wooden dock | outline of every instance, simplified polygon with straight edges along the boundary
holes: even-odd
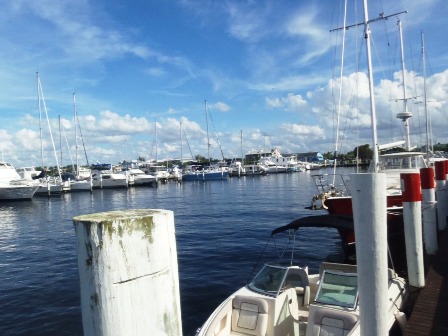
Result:
[[[448,335],[448,229],[440,234],[439,245],[439,249],[436,255],[430,258],[428,264],[428,269],[425,280],[425,286],[418,294],[404,333],[405,336],[444,336]]]

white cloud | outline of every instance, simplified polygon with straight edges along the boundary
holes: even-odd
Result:
[[[217,110],[223,112],[228,112],[230,110],[230,106],[223,102],[216,102],[218,103],[210,104],[208,106],[209,108],[215,110]]]
[[[283,108],[288,111],[290,111],[297,112],[299,109],[307,104],[306,100],[300,95],[298,94],[289,93],[286,97],[280,98],[267,98],[265,99],[266,103],[267,106],[271,108]]]

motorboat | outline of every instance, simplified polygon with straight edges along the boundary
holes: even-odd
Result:
[[[7,162],[0,162],[0,200],[28,200],[32,199],[36,191],[39,187],[39,183],[36,182],[31,179],[26,179],[22,178],[17,172],[13,165]]]
[[[268,173],[268,169],[263,165],[257,164],[245,164],[244,167],[246,174],[246,175],[250,176],[257,175],[265,175]]]
[[[275,148],[270,155],[262,156],[259,161],[259,164],[266,167],[268,173],[281,173],[301,171],[301,165],[298,163],[296,155],[282,155],[278,149],[279,148]]]
[[[94,164],[91,168],[92,180],[93,188],[128,188],[128,179],[127,175],[118,173],[114,171],[111,164]]]
[[[320,263],[318,271],[310,272],[308,265],[303,265],[294,258],[294,245],[301,241],[297,234],[302,227],[320,226],[319,221],[306,219],[295,221],[272,231],[272,239],[278,235],[284,236],[286,245],[292,250],[279,248],[279,254],[292,256],[287,260],[278,260],[266,262],[255,276],[243,287],[239,289],[222,302],[198,330],[195,336],[209,336],[213,335],[228,336],[236,335],[243,336],[249,335],[277,336],[360,335],[361,328],[360,319],[359,302],[362,298],[359,293],[357,268],[354,264],[324,261]],[[393,269],[389,268],[387,273],[388,279],[387,324],[390,330],[399,328],[405,317],[403,313],[408,300],[408,292],[405,279],[399,276]]]
[[[90,176],[88,177],[83,177],[74,175],[76,174],[68,173],[64,173],[62,174],[61,175],[62,179],[65,183],[69,184],[71,193],[72,192],[84,191],[88,191],[92,192],[93,186],[92,180]]]
[[[231,162],[228,168],[229,176],[235,176],[239,177],[247,175],[246,174],[246,170],[242,163],[238,161],[234,161],[236,162]]]
[[[119,173],[124,174],[128,177],[129,184],[135,186],[154,186],[156,185],[158,180],[156,176],[149,174],[147,174],[142,170],[138,168],[129,168],[125,170],[124,170]]]

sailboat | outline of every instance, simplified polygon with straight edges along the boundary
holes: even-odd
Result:
[[[40,129],[41,149],[41,157],[43,173],[44,177],[40,178],[41,185],[36,192],[36,195],[42,194],[49,195],[60,195],[65,189],[66,191],[69,186],[62,181],[61,172],[53,137],[52,131],[50,125],[48,114],[39,73],[37,71],[36,75],[37,79],[37,90],[38,100],[39,120]],[[55,159],[57,174],[56,176],[50,176],[48,175],[43,153],[43,144],[42,121],[42,107],[44,111],[49,133],[53,151]]]
[[[286,225],[277,228],[271,232],[271,239],[284,234],[284,244],[275,243],[278,259],[273,262],[266,262],[256,275],[243,287],[232,294],[218,306],[197,332],[196,336],[209,336],[213,335],[228,336],[234,335],[273,336],[292,335],[296,336],[343,335],[361,335],[361,323],[359,307],[359,299],[358,270],[356,265],[347,263],[321,262],[318,272],[309,272],[308,266],[303,266],[295,258],[295,246],[304,240],[297,235],[302,227],[329,227],[337,229],[342,238],[341,232],[354,232],[353,218],[341,217],[328,221],[322,216],[309,216],[294,221]],[[408,293],[405,279],[399,276],[393,269],[389,268],[387,274],[388,279],[387,294],[387,326],[389,330],[400,323],[399,318],[403,316],[402,311],[407,301]],[[367,42],[367,51],[373,138],[373,145],[377,144],[375,105],[373,95],[373,79],[371,70],[370,37],[367,2],[364,0],[364,31]],[[377,148],[374,152],[374,172],[378,171],[379,162]],[[281,256],[289,256],[285,261]]]
[[[402,120],[405,136],[405,140],[398,141],[383,145],[374,146],[375,155],[369,168],[371,172],[378,171],[386,174],[388,218],[388,232],[390,237],[396,241],[404,241],[404,227],[402,209],[403,204],[402,197],[400,174],[419,172],[421,168],[427,167],[427,163],[425,157],[425,153],[412,151],[410,139],[409,120],[412,116],[407,107],[407,102],[408,98],[406,94],[405,71],[403,44],[401,22],[399,19],[397,23],[400,38],[403,91],[403,110],[397,114],[397,118]],[[349,176],[335,173],[333,174],[318,174],[312,176],[319,194],[313,196],[311,203],[310,209],[317,210],[326,210],[330,215],[341,216],[353,216],[350,182]],[[344,241],[346,245],[353,245],[354,241],[354,235],[348,231]],[[395,153],[381,154],[379,152],[397,148],[402,148],[404,145],[405,151]],[[386,19],[391,16],[382,16]]]
[[[74,119],[75,141],[75,157],[74,174],[73,178],[69,178],[70,188],[72,192],[81,191],[88,191],[92,192],[93,188],[92,178],[90,174],[90,169],[88,172],[88,176],[81,176],[80,169],[78,161],[78,142],[77,129],[80,129],[78,116],[76,108],[76,104],[75,91],[73,94],[73,109]],[[85,151],[85,146],[84,148],[84,152],[86,156],[87,166],[88,164],[87,155]]]
[[[209,162],[209,166],[205,167],[201,165],[189,165],[183,170],[182,177],[182,181],[200,181],[223,180],[227,180],[229,176],[228,170],[224,167],[220,166],[211,166],[210,149],[210,143],[208,129],[208,116],[207,102],[205,99],[205,109],[207,129],[207,142]]]

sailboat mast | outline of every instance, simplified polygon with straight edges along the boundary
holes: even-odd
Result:
[[[243,132],[241,129],[240,133],[241,133],[240,139],[241,153],[242,166],[244,167],[244,161],[243,146]]]
[[[77,118],[76,107],[75,92],[73,92],[73,106],[74,116],[75,134],[75,168],[76,166],[75,176],[78,176],[79,174],[78,161],[78,151],[77,132]]]
[[[182,123],[180,120],[179,123],[180,129],[179,127],[180,133],[180,159],[181,169],[183,166],[183,151],[182,134]]]
[[[370,37],[371,33],[368,15],[368,11],[367,0],[364,0],[364,31],[366,42],[367,59],[368,73],[369,84],[370,102],[371,115],[372,131],[373,155],[373,166],[374,172],[378,172],[379,165],[378,140],[376,122],[376,113],[374,93],[372,64],[371,57],[371,52]]]
[[[208,121],[207,104],[207,100],[205,100],[205,108],[206,122],[207,140],[207,146],[209,162],[209,165],[211,165],[210,148],[209,132],[208,125]]]
[[[157,148],[158,150],[157,137],[157,118],[155,118],[155,161],[157,165],[158,159],[158,153]]]
[[[403,112],[397,114],[397,118],[402,119],[405,133],[405,147],[408,152],[411,148],[410,139],[410,132],[408,118],[412,117],[412,113],[408,112],[407,109],[406,85],[405,78],[405,64],[404,57],[403,38],[401,21],[399,18],[397,24],[398,25],[400,41],[401,57],[402,72],[403,92]]]
[[[45,165],[44,161],[43,148],[43,140],[42,121],[42,112],[41,108],[40,89],[40,85],[39,74],[40,73],[36,72],[37,93],[38,102],[39,120],[40,144],[41,142],[41,159],[42,169],[43,169]]]
[[[425,48],[424,45],[424,35],[422,31],[421,35],[422,53],[423,72],[424,78],[423,84],[424,88],[424,107],[426,122],[426,144],[427,162],[429,162],[430,156],[430,125],[428,113],[427,108],[427,100],[426,79],[426,75],[427,77],[426,70]]]
[[[62,167],[63,157],[62,143],[62,139],[61,122],[61,117],[59,114],[58,118],[59,126],[59,137],[60,153],[60,163]]]

